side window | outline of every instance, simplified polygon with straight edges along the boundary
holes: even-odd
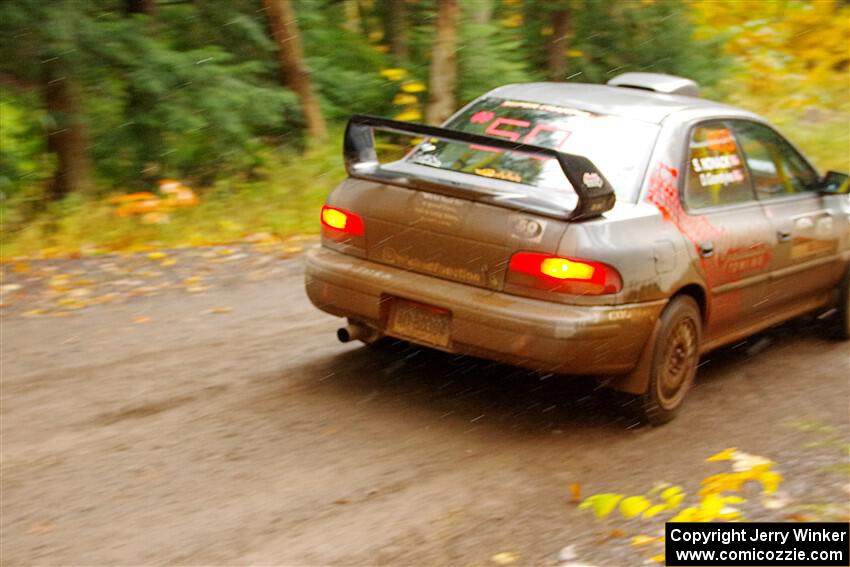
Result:
[[[743,150],[748,169],[758,198],[764,200],[816,189],[818,175],[798,152],[783,138],[767,126],[758,123],[745,121],[734,121],[733,128]]]
[[[693,128],[689,145],[688,166],[688,173],[685,184],[685,202],[689,208],[694,209],[727,205],[751,201],[755,199],[743,165],[743,158],[732,132],[724,122],[715,121],[701,124]]]

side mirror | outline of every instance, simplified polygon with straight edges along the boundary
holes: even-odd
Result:
[[[819,192],[822,194],[832,195],[839,194],[846,194],[850,193],[850,175],[833,171],[828,171],[824,176],[819,185],[820,185]]]

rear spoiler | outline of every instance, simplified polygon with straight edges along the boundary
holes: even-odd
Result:
[[[345,132],[343,149],[346,169],[351,177],[407,186],[427,186],[428,190],[453,195],[461,194],[466,197],[473,191],[477,199],[504,207],[529,210],[564,220],[574,220],[598,216],[611,209],[615,201],[615,194],[609,182],[590,160],[582,156],[563,153],[553,149],[444,128],[398,121],[366,115],[353,115],[349,121]],[[419,137],[427,137],[448,141],[465,143],[553,159],[557,161],[578,196],[577,206],[569,210],[537,198],[523,203],[500,198],[497,192],[476,189],[473,185],[460,187],[455,184],[434,179],[421,180],[411,179],[403,174],[382,169],[377,157],[373,133],[375,129],[389,131]]]

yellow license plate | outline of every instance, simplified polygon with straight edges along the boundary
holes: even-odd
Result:
[[[451,315],[449,311],[442,309],[395,298],[393,302],[389,320],[389,332],[416,341],[440,347],[448,347],[450,341],[451,327]]]

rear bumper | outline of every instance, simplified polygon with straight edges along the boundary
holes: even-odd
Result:
[[[315,306],[329,313],[358,320],[386,334],[391,298],[398,297],[450,310],[452,314],[450,346],[443,350],[482,357],[539,370],[575,374],[612,374],[628,372],[634,367],[665,301],[613,306],[583,306],[567,305],[496,292],[407,271],[347,255],[322,247],[317,247],[306,253],[306,292]]]

